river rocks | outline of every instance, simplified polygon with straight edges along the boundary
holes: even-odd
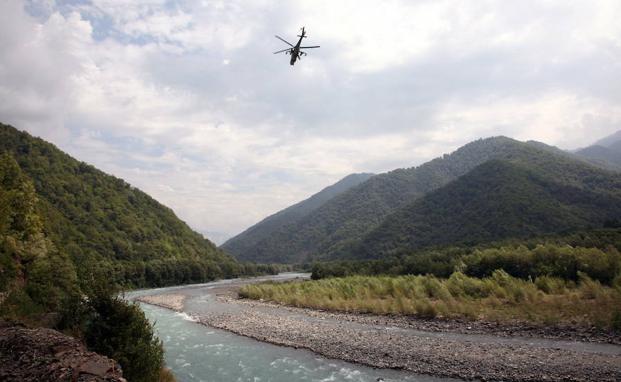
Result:
[[[396,331],[384,328],[355,325],[348,321],[317,320],[275,313],[264,310],[258,311],[247,310],[237,314],[204,315],[200,317],[202,323],[256,339],[280,345],[306,348],[330,358],[336,358],[382,368],[393,368],[409,370],[416,373],[467,379],[517,381],[621,381],[621,356],[586,352],[580,353],[552,347],[533,346],[523,343],[496,343],[492,341],[471,341],[467,338],[445,338],[441,336],[431,336],[407,330]]]
[[[12,326],[14,327],[0,327],[0,381],[15,382],[44,382],[51,381],[90,382],[127,382],[122,376],[120,368],[114,360],[86,350],[83,344],[76,339],[50,329],[41,328],[33,329]]]
[[[179,312],[183,310],[185,300],[186,296],[178,294],[165,294],[161,295],[153,295],[143,296],[136,299],[138,301],[162,307],[173,310]]]
[[[441,320],[423,320],[412,317],[359,314],[346,314],[290,307],[250,300],[241,300],[236,297],[236,290],[243,283],[254,281],[237,281],[235,285],[222,285],[206,288],[176,289],[174,293],[186,295],[191,303],[186,304],[185,313],[198,317],[201,323],[266,342],[297,348],[305,348],[327,357],[382,368],[404,369],[414,373],[456,378],[490,381],[621,381],[621,347],[607,344],[572,343],[579,338],[593,342],[618,343],[619,335],[589,329],[581,330],[536,327],[522,323],[500,324],[479,321]]]

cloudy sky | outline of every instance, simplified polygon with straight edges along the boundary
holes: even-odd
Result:
[[[621,0],[548,0],[494,1],[428,0],[308,1],[238,0],[216,1],[156,0],[0,1],[0,6],[0,120],[50,141],[77,158],[128,181],[170,207],[191,226],[216,241],[235,234],[268,215],[308,196],[352,172],[379,172],[417,165],[482,136],[505,135],[522,140],[535,139],[567,149],[580,147],[621,128]],[[311,37],[305,43],[322,45],[291,68],[288,56],[271,54],[285,46],[272,36],[276,33],[292,41],[303,24]]]

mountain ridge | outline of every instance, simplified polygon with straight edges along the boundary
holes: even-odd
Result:
[[[329,200],[355,186],[366,181],[374,175],[370,173],[355,173],[346,176],[333,184],[312,195],[308,198],[275,213],[265,218],[222,244],[221,248],[243,259],[243,253],[248,250],[258,242],[276,230],[289,225],[293,224],[319,207]]]
[[[198,282],[223,277],[230,277],[247,272],[246,268],[179,219],[171,209],[158,202],[147,194],[119,179],[73,158],[50,143],[8,125],[0,124],[0,153],[5,152],[13,157],[27,176],[32,180],[40,201],[39,206],[45,225],[45,231],[52,241],[71,257],[79,273],[89,269],[102,269],[116,279],[116,283],[140,286],[157,286],[177,283]]]
[[[437,190],[426,195],[388,217],[381,225],[370,233],[351,250],[350,257],[361,258],[379,258],[405,251],[409,252],[428,247],[448,245],[473,245],[505,239],[523,239],[553,233],[568,232],[602,227],[606,222],[621,218],[621,175],[593,168],[586,164],[582,167],[568,162],[563,170],[573,172],[565,176],[553,177],[550,173],[561,171],[558,166],[547,171],[527,163],[496,159],[485,162],[463,176]]]
[[[475,140],[450,153],[434,159],[419,166],[405,169],[398,169],[377,175],[362,183],[335,197],[291,226],[283,227],[255,245],[243,258],[256,261],[285,262],[303,262],[326,257],[330,258],[349,247],[383,222],[388,215],[411,202],[459,177],[488,160],[501,158],[523,157],[543,152],[553,153],[559,157],[582,161],[575,156],[560,149],[537,142],[520,142],[504,136]]]

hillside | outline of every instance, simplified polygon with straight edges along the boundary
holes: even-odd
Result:
[[[535,142],[524,143],[505,137],[493,137],[472,142],[449,154],[413,168],[396,170],[375,176],[363,183],[335,197],[296,223],[279,229],[255,245],[245,258],[263,262],[304,262],[313,259],[329,257],[334,258],[349,251],[352,245],[381,224],[387,216],[426,194],[441,187],[472,170],[477,166],[491,159],[510,159],[518,161],[527,161],[531,158],[538,158],[543,153],[550,153],[559,158],[577,158],[569,154],[549,146]]]
[[[619,130],[612,134],[600,139],[593,144],[593,146],[600,146],[609,147],[615,144],[616,143],[621,142],[621,130]]]
[[[140,286],[176,284],[201,281],[244,273],[245,269],[233,259],[217,248],[211,242],[192,230],[169,209],[138,189],[85,163],[74,159],[51,144],[7,125],[0,124],[0,153],[7,153],[14,157],[25,174],[33,181],[39,200],[38,209],[42,217],[46,234],[61,250],[70,256],[81,278],[86,270],[96,269],[113,277],[119,283],[127,283]]]
[[[575,153],[591,161],[605,165],[614,170],[621,170],[621,140],[608,146],[595,145],[584,148]]]
[[[68,297],[78,295],[78,290],[76,272],[73,264],[66,254],[59,250],[43,232],[43,222],[37,210],[37,197],[32,183],[23,173],[13,158],[6,154],[0,154],[0,317],[10,317],[33,316],[46,311],[58,311],[63,303]]]
[[[336,183],[323,189],[309,198],[276,213],[266,218],[224,243],[221,247],[229,253],[233,254],[236,258],[243,260],[254,260],[249,254],[252,252],[253,247],[263,240],[268,239],[271,234],[280,229],[287,229],[334,197],[369,179],[374,174],[366,173],[350,174]]]
[[[621,221],[621,175],[608,172],[586,165],[549,155],[548,158],[539,158],[536,165],[519,161],[501,160],[488,161],[467,174],[405,207],[389,217],[352,249],[349,255],[354,258],[379,258],[398,252],[407,252],[431,246],[452,245],[473,245],[508,238],[527,238],[555,232],[564,232],[601,227],[610,222]]]
[[[615,171],[621,171],[621,130],[597,141],[592,145],[576,151],[575,154],[584,158],[592,163],[603,166]]]

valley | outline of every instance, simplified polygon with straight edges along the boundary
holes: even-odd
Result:
[[[352,174],[306,199],[266,218],[218,248],[145,193],[63,153],[49,143],[6,125],[1,125],[0,198],[8,208],[1,210],[0,314],[6,323],[51,328],[82,338],[88,349],[119,360],[125,376],[134,381],[146,381],[197,380],[195,372],[221,377],[251,373],[273,380],[286,380],[290,361],[306,379],[428,381],[455,379],[526,381],[542,380],[611,381],[621,378],[621,175],[609,160],[565,152],[545,144],[495,137],[479,140],[417,167],[380,174]],[[213,368],[220,351],[193,352],[215,339],[215,348],[240,353],[241,359],[227,369]],[[252,348],[268,346],[272,355],[287,353],[282,347],[294,349],[287,357],[272,359],[273,368],[261,369]],[[243,358],[258,363],[245,369]],[[294,269],[311,273],[277,273]],[[155,336],[167,333],[163,343]],[[214,337],[211,330],[226,331]]]

